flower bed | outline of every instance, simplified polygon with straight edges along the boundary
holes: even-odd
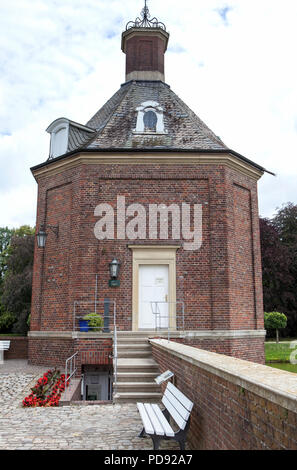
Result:
[[[65,374],[61,374],[59,370],[55,369],[53,370],[48,370],[37,382],[33,388],[31,388],[32,393],[24,399],[22,403],[24,407],[48,407],[59,406],[59,402],[62,394],[65,390]],[[69,387],[69,379],[66,386]]]

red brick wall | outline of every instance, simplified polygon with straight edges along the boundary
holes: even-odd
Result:
[[[4,359],[27,359],[28,357],[28,338],[26,337],[13,337],[6,336],[2,339],[6,341],[10,341],[10,346],[9,350],[5,351],[4,354]],[[0,340],[1,342],[1,337]]]
[[[43,365],[51,367],[57,367],[64,368],[66,360],[78,351],[78,355],[76,359],[77,375],[81,376],[81,369],[82,365],[92,364],[105,365],[112,365],[112,361],[111,356],[113,352],[112,345],[112,339],[76,339],[76,340],[64,338],[46,338],[29,338],[29,353],[30,363],[34,365]]]
[[[216,340],[214,339],[200,339],[196,338],[192,339],[184,338],[171,338],[172,341],[212,352],[218,353],[261,364],[265,364],[264,337],[262,338],[232,338]]]
[[[103,365],[112,365],[112,359],[111,357],[113,353],[112,344],[112,339],[87,339],[83,340],[81,339],[75,341],[75,351],[79,352],[77,364],[78,368],[78,375],[82,374],[81,373],[81,365],[94,365],[98,364]]]
[[[175,385],[195,403],[191,415],[191,424],[189,434],[189,441],[191,449],[200,450],[277,450],[284,449],[297,450],[296,428],[297,424],[297,414],[251,392],[195,365],[153,345],[153,355],[160,367],[161,373],[169,369],[175,374]]]
[[[231,329],[260,329],[264,327],[263,314],[262,273],[259,234],[259,224],[257,194],[257,187],[252,187],[246,184],[246,179],[234,171],[228,170],[226,176],[226,182],[229,189],[227,193],[228,209],[227,209],[228,243],[229,272],[230,286],[230,325]]]
[[[164,62],[165,42],[160,38],[156,36],[140,36],[136,35],[126,41],[126,75],[135,71],[157,71],[164,74]]]
[[[105,297],[116,301],[118,327],[123,330],[132,330],[132,253],[128,246],[130,240],[98,241],[94,235],[94,227],[99,218],[94,216],[94,208],[100,203],[108,203],[116,207],[117,195],[126,196],[126,205],[137,202],[147,207],[149,203],[176,203],[203,204],[203,243],[200,251],[186,251],[182,248],[177,251],[177,300],[185,300],[186,329],[248,329],[263,328],[262,290],[258,224],[257,187],[255,180],[219,165],[126,165],[95,165],[88,164],[68,169],[56,174],[39,178],[37,227],[44,223],[59,225],[59,239],[50,230],[45,250],[35,247],[31,325],[31,330],[72,330],[73,301],[89,302],[86,311],[94,311],[95,273],[99,274],[98,299],[103,301]],[[114,256],[121,261],[120,280],[122,285],[118,288],[109,288],[109,264]],[[168,244],[168,240],[155,240],[159,244]],[[137,243],[153,243],[148,239]],[[241,188],[233,191],[234,184]],[[238,282],[234,283],[234,276],[238,276]]]
[[[65,368],[65,360],[74,354],[74,343],[72,339],[58,338],[29,338],[29,362],[33,365],[44,365],[48,367],[54,367]]]

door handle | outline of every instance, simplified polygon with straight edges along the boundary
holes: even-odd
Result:
[[[168,302],[168,295],[166,293],[165,298],[165,302]]]

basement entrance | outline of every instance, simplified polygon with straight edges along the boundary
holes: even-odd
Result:
[[[113,375],[112,371],[108,366],[84,365],[82,367],[82,400],[91,401],[112,401],[112,383]]]

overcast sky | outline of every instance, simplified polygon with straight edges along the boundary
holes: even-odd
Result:
[[[171,87],[228,146],[275,173],[276,177],[266,175],[259,181],[259,201],[260,215],[271,218],[276,208],[289,201],[297,203],[297,66],[296,55],[297,33],[297,0],[229,0],[148,0],[150,12],[165,23],[171,36],[166,58],[166,81]],[[122,32],[127,22],[138,16],[144,4],[142,0],[1,0],[0,6],[0,226],[16,227],[22,224],[35,224],[37,185],[30,171],[31,167],[46,160],[49,152],[49,135],[44,131],[52,121],[59,117],[65,117],[84,124],[117,90],[124,81],[125,57],[120,48]]]

